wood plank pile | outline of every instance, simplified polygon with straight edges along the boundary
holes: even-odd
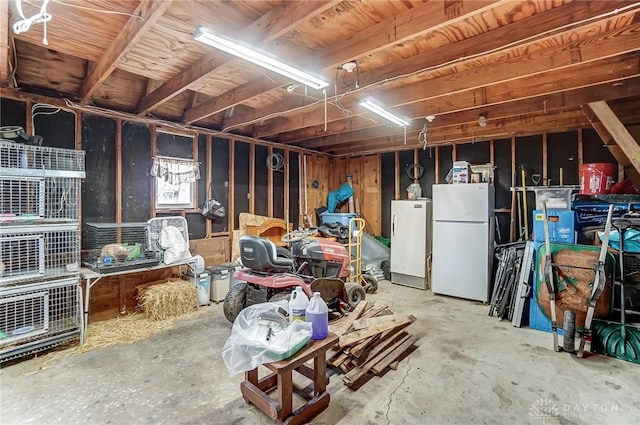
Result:
[[[380,375],[388,368],[396,369],[400,360],[407,354],[418,338],[407,332],[406,328],[416,320],[412,315],[394,314],[386,305],[362,301],[351,314],[330,325],[330,331],[339,336],[339,341],[332,354],[327,361],[328,365],[341,370],[345,373],[343,380],[348,387],[356,389],[362,385],[371,374]]]

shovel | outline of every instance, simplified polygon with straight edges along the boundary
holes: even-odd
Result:
[[[598,353],[628,361],[635,363],[640,363],[640,328],[632,326],[626,324],[626,312],[625,291],[626,277],[624,263],[624,238],[626,230],[631,227],[640,227],[640,219],[632,218],[622,218],[613,220],[613,226],[618,229],[620,246],[618,255],[619,259],[618,261],[620,269],[620,307],[621,315],[619,324],[614,322],[606,321],[594,321],[594,326],[592,346],[592,351]]]

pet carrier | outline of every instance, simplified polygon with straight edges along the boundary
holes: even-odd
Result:
[[[79,336],[82,323],[82,315],[80,289],[76,277],[43,283],[20,285],[0,288],[0,362],[16,357],[50,348],[54,346]]]
[[[149,225],[145,222],[131,222],[129,223],[87,223],[84,228],[83,237],[83,264],[88,268],[99,273],[107,273],[152,267],[159,264],[160,258],[157,252],[151,249],[147,241],[147,236]]]
[[[0,286],[8,284],[53,278],[78,274],[80,261],[79,250],[79,234],[77,224],[61,224],[55,225],[45,224],[43,225],[22,225],[0,226]]]
[[[148,221],[149,226],[148,231],[148,245],[150,249],[155,250],[162,260],[163,264],[170,264],[185,259],[190,258],[188,226],[185,218],[178,216],[174,217],[167,217],[153,218]]]
[[[85,178],[85,152],[80,150],[75,150],[19,144],[0,140],[0,175],[16,176],[57,177],[66,177]]]
[[[66,222],[77,221],[79,208],[80,179],[85,178],[84,165],[85,151],[24,145],[4,141],[0,141],[0,190],[2,194],[0,201],[0,224],[9,224],[17,222],[39,223],[44,222]]]

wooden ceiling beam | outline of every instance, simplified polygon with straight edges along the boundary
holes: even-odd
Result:
[[[425,80],[386,91],[382,100],[389,107],[401,106],[443,95],[450,95],[456,92],[516,79],[547,73],[551,70],[575,67],[593,61],[637,51],[638,47],[638,31],[640,31],[639,23],[583,39],[578,43],[571,39],[570,33],[565,35],[568,42],[548,49],[544,49],[527,54],[523,48],[519,55],[481,67],[464,70],[461,65],[452,70],[459,72]],[[289,124],[267,124],[253,129],[252,136],[258,138],[266,137],[293,129],[323,123],[325,119],[324,109],[316,109],[300,116],[291,118]],[[345,109],[357,108],[354,95],[347,99],[343,99],[342,104]],[[336,108],[328,119],[340,119],[345,116]],[[407,115],[407,111],[401,110],[402,114]]]
[[[513,44],[530,39],[541,34],[548,34],[558,27],[563,27],[588,18],[613,11],[629,2],[613,1],[611,2],[579,2],[562,5],[551,10],[536,14],[520,20],[515,20],[508,24],[452,44],[433,49],[404,60],[399,60],[382,67],[360,74],[361,83],[371,86],[397,76],[415,73],[422,70],[436,67],[461,58],[484,54],[506,44]],[[232,128],[247,122],[251,123],[278,113],[283,113],[298,108],[300,103],[298,99],[287,99],[265,108],[261,108],[245,114],[238,115],[223,122],[223,128]],[[357,57],[366,56],[367,52],[362,51]],[[520,9],[521,5],[514,3],[515,9]]]
[[[514,135],[523,136],[534,134],[539,134],[546,131],[565,131],[588,126],[588,119],[574,111],[572,116],[553,119],[546,118],[538,119],[530,117],[513,119],[513,122],[507,122],[484,131],[468,131],[449,129],[446,135],[440,133],[434,134],[429,139],[428,148],[442,145],[479,142],[494,139],[508,138]],[[351,146],[341,146],[334,149],[328,149],[323,152],[330,152],[335,155],[365,154],[382,152],[423,148],[424,145],[417,143],[417,134],[407,134],[407,145],[404,144],[403,136],[390,136],[386,138],[359,143],[355,143]]]
[[[263,45],[289,32],[303,21],[308,20],[334,6],[337,0],[327,1],[302,2],[296,1],[284,2],[256,20],[238,33],[238,38],[249,44]],[[184,91],[191,85],[206,78],[217,69],[237,59],[233,56],[214,49],[182,73],[178,74],[166,82],[156,90],[141,99],[138,105],[138,113],[142,115]],[[204,108],[196,106],[185,111],[185,122],[190,123],[194,121],[190,117],[198,113]],[[217,106],[213,106],[207,116],[213,115],[238,103],[226,103],[227,106],[221,109]],[[242,94],[254,93],[255,89],[245,87],[237,91]],[[262,77],[258,88],[264,91]],[[231,95],[224,98],[228,100],[236,97]],[[205,106],[210,104],[206,101]]]
[[[640,174],[640,146],[606,102],[600,101],[587,104],[598,119],[620,149],[628,161],[623,161],[623,164],[632,165],[636,172]]]
[[[617,144],[612,135],[597,118],[593,110],[587,105],[583,105],[583,111],[591,123],[594,129],[602,139],[605,145],[619,164],[621,164],[627,176],[636,187],[640,187],[640,173],[633,165],[620,146]]]
[[[634,77],[617,84],[608,83],[525,99],[519,99],[495,105],[477,107],[467,110],[464,103],[469,101],[469,97],[462,93],[454,95],[447,99],[448,105],[455,105],[456,111],[437,116],[434,122],[430,124],[429,129],[444,127],[457,123],[475,123],[480,114],[485,114],[488,119],[492,120],[536,112],[555,113],[567,108],[574,108],[586,103],[602,100],[610,100],[635,96],[640,96],[640,77]],[[372,127],[370,122],[361,117],[351,117],[345,120],[330,123],[327,133],[333,134],[316,138],[311,137],[322,130],[321,126],[313,127],[313,131],[306,137],[298,135],[302,142],[297,145],[311,149],[316,149],[337,144],[336,142],[348,143],[384,135],[389,135],[396,131],[388,126],[378,126]],[[409,129],[418,130],[422,128],[425,120],[414,120]],[[424,110],[434,104],[428,105],[414,105]],[[352,130],[345,129],[346,125],[341,123],[348,121]],[[356,125],[362,126],[357,129]]]
[[[462,124],[430,130],[428,134],[429,146],[434,146],[454,143],[464,143],[510,137],[514,135],[520,136],[550,132],[562,132],[590,126],[589,120],[579,106],[570,110],[551,114],[540,112],[512,117],[488,122],[487,126],[483,128],[473,125]],[[352,142],[351,144],[325,148],[322,153],[332,153],[336,155],[342,155],[378,149],[389,149],[394,150],[422,147],[417,141],[417,131],[407,132],[407,144],[405,145],[402,133],[375,140],[367,140],[362,143]],[[616,111],[623,119],[636,121],[639,117],[640,100],[615,106]]]
[[[0,4],[0,87],[4,87],[7,86],[8,78],[10,39],[9,40],[10,35],[9,31],[10,25],[8,12],[9,2],[3,0]]]
[[[117,66],[122,57],[136,44],[164,13],[171,3],[171,1],[141,1],[139,5],[134,12],[135,17],[130,17],[122,30],[97,62],[91,66],[86,77],[80,87],[79,92],[80,104],[86,104],[100,85],[105,81]]]
[[[448,9],[446,2],[429,2],[419,7],[413,8],[388,20],[379,23],[345,41],[339,46],[333,44],[314,55],[319,61],[325,72],[335,72],[335,67],[351,60],[371,54],[388,47],[434,30],[452,21],[458,21],[482,13],[495,4],[497,0],[485,0],[481,1],[468,1],[457,3],[455,10]],[[185,112],[185,123],[192,123],[214,114],[225,108],[234,105],[223,102],[216,102],[215,99]],[[241,103],[279,87],[282,84],[274,83],[269,86],[262,86],[262,92],[258,88],[262,83],[249,84],[242,89],[244,96],[227,96],[234,98],[236,103]],[[242,118],[238,120],[228,119],[229,122],[223,122],[223,128],[234,127],[247,121],[253,121],[253,113],[246,119]],[[298,101],[294,99],[293,103],[284,101],[284,111],[293,109]],[[363,43],[367,46],[363,51]],[[259,113],[264,115],[262,108]]]

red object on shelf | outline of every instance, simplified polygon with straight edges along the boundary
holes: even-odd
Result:
[[[590,163],[581,165],[580,176],[580,193],[594,195],[607,194],[611,193],[612,188],[617,170],[617,165],[610,163]]]

